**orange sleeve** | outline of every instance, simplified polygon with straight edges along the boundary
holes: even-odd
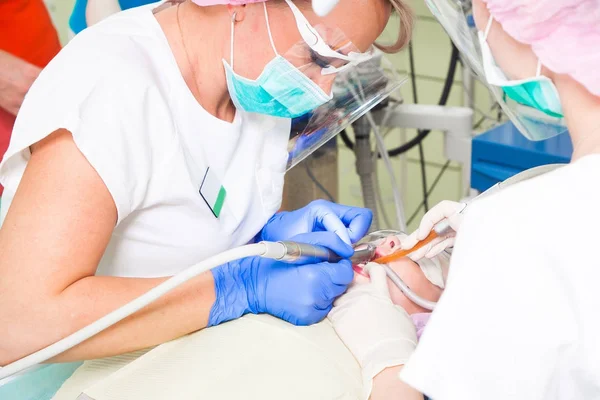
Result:
[[[46,66],[59,51],[61,47],[57,33],[53,25],[47,9],[42,0],[0,0],[0,49],[10,53],[22,59],[40,67]],[[0,108],[0,159],[2,158],[8,146],[11,133],[15,118],[11,114]],[[0,197],[4,188],[0,185]]]
[[[57,33],[53,25],[47,9],[42,0],[0,0],[0,48],[14,55],[40,67],[44,67],[60,51],[61,47]]]

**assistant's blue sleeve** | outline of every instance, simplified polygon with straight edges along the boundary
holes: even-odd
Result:
[[[69,27],[76,35],[87,27],[86,14],[87,0],[76,0],[73,10],[69,20]]]
[[[157,2],[160,0],[119,0],[120,5],[122,10],[126,10],[128,9],[137,7]]]
[[[86,13],[86,9],[88,0],[76,0],[75,3],[74,8],[69,20],[69,27],[76,35],[86,28],[87,28]],[[125,10],[157,2],[160,0],[119,0],[119,4],[122,10]]]

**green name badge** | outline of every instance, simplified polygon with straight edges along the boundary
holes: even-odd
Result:
[[[207,168],[202,182],[200,188],[199,192],[202,197],[211,210],[215,217],[219,219],[224,204],[227,193],[216,174],[209,168]]]

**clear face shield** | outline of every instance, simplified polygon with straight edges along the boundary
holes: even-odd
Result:
[[[239,75],[235,72],[234,57],[235,19],[232,19],[231,48],[230,63],[224,60],[224,64],[229,92],[236,108],[250,112],[285,118],[294,118],[308,113],[331,100],[331,91],[336,75],[356,64],[372,58],[373,50],[361,53],[339,29],[321,25],[312,27],[293,2],[286,0],[295,20],[301,39],[284,53],[280,54],[275,46],[267,5],[263,2],[263,7],[270,44],[275,56],[264,68],[259,77],[253,80]]]
[[[341,30],[323,24],[312,26],[292,1],[285,0],[294,15],[296,25],[302,39],[283,55],[286,61],[318,88],[322,96],[327,96],[327,100],[316,107],[310,108],[306,104],[300,107],[294,102],[295,110],[288,150],[289,154],[287,169],[291,169],[336,135],[385,99],[406,81],[405,77],[400,78],[395,75],[393,66],[382,67],[382,54],[373,46],[364,52],[360,51]],[[295,91],[291,87],[281,98],[288,97]]]
[[[372,58],[367,61],[346,68],[336,75],[332,90],[332,99],[328,102],[309,113],[293,120],[288,148],[289,155],[287,169],[291,169],[353,123],[387,98],[407,81],[406,76],[397,75],[393,66],[385,59],[380,51],[375,50]]]
[[[485,84],[503,111],[525,137],[532,141],[544,140],[567,131],[566,124],[563,118],[555,117],[515,100],[508,96],[501,87],[490,84],[490,77],[486,75],[486,69],[478,36],[474,29],[469,25],[466,13],[467,2],[458,0],[425,0],[427,6],[443,27],[455,45],[461,53],[464,61],[472,70],[481,82]],[[491,67],[487,65],[488,71]]]

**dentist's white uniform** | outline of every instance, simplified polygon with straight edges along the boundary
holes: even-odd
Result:
[[[72,40],[42,73],[26,97],[14,129],[11,144],[0,166],[0,181],[5,187],[0,214],[0,225],[6,216],[30,156],[29,147],[61,127],[70,131],[78,148],[103,180],[115,202],[118,213],[117,225],[97,271],[97,275],[148,277],[169,276],[212,255],[249,242],[280,207],[290,128],[290,120],[237,111],[234,122],[228,123],[209,115],[197,102],[184,82],[166,38],[152,12],[155,4],[119,13],[84,31]],[[198,191],[208,167],[217,175],[227,194],[220,217],[216,218]]]

